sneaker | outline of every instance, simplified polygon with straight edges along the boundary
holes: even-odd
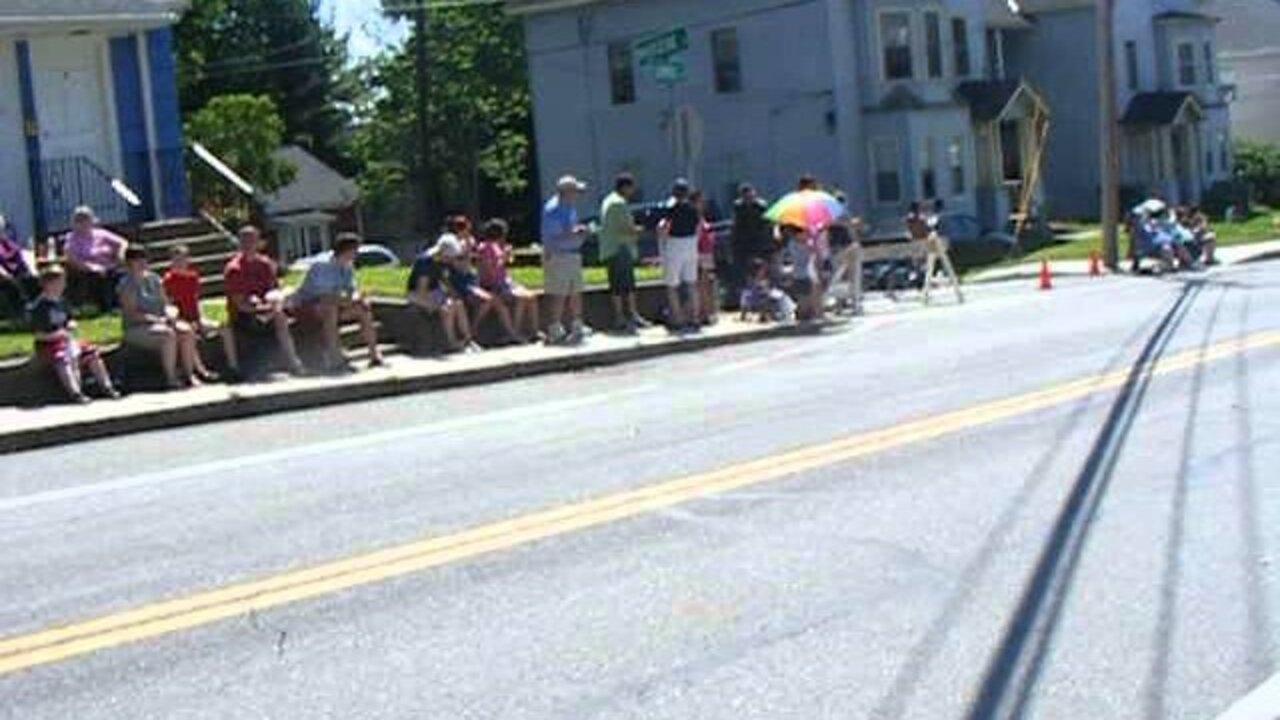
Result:
[[[482,352],[483,348],[479,344],[474,341],[468,341],[461,351],[465,354],[474,354]]]
[[[548,331],[545,340],[545,344],[550,345],[559,345],[564,343],[567,339],[568,335],[563,326],[558,323],[551,326]]]
[[[585,327],[581,322],[575,322],[572,326],[567,339],[568,344],[577,345],[583,343],[590,335],[590,330]]]
[[[630,325],[637,329],[647,329],[652,327],[653,325],[638,314],[632,316],[630,319]]]

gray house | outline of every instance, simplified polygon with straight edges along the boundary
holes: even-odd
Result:
[[[1125,0],[1116,3],[1116,90],[1122,124],[1121,151],[1122,183],[1136,193],[1157,193],[1172,202],[1197,202],[1206,188],[1231,176],[1229,94],[1216,64],[1218,18],[1208,13],[1205,0]],[[1091,0],[1022,0],[1019,4],[1029,25],[1024,30],[1008,33],[1003,44],[1008,65],[1040,89],[1055,113],[1046,148],[1044,174],[1050,213],[1059,216],[1096,216],[1098,211],[1099,165],[1095,149],[1099,144],[1095,3]]]
[[[1211,13],[1221,18],[1218,28],[1219,55],[1223,78],[1234,88],[1235,99],[1232,105],[1232,126],[1234,134],[1240,138],[1280,143],[1280,0],[1214,0],[1208,8]]]
[[[555,176],[567,170],[583,174],[600,186],[621,169],[636,173],[648,198],[660,197],[673,175],[689,175],[724,207],[738,182],[752,181],[774,196],[790,188],[801,173],[812,173],[847,192],[853,207],[877,224],[893,225],[912,199],[944,199],[950,208],[980,215],[987,224],[998,226],[1034,191],[1033,147],[1049,114],[1038,93],[1012,76],[995,72],[985,45],[988,29],[1027,25],[1001,0],[951,0],[929,3],[894,0],[737,0],[510,0],[507,7],[524,18],[532,82],[542,187],[548,190]],[[682,59],[683,81],[665,84],[642,62],[643,41],[675,27],[686,30],[689,46]]]

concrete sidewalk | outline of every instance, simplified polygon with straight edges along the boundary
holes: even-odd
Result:
[[[649,329],[636,338],[598,334],[577,348],[548,348],[536,345],[489,350],[474,354],[452,355],[436,359],[418,359],[396,355],[387,367],[339,377],[283,378],[271,382],[236,386],[214,385],[173,393],[139,393],[118,401],[97,401],[87,406],[55,405],[32,409],[0,407],[0,452],[15,452],[97,438],[337,404],[410,393],[472,385],[641,360],[663,355],[821,331],[821,326],[769,325],[739,322],[736,317],[723,316],[720,323],[695,336],[675,337],[660,328]]]
[[[1217,259],[1225,266],[1237,265],[1271,259],[1280,258],[1280,240],[1270,241],[1225,247],[1217,250]],[[1037,279],[1042,265],[1039,261],[999,267],[980,272],[965,278],[966,284],[978,284]],[[1087,276],[1089,271],[1089,262],[1085,260],[1062,260],[1049,262],[1054,277]]]

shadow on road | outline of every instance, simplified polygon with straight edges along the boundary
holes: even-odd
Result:
[[[897,671],[889,689],[881,698],[869,716],[881,720],[893,720],[904,716],[914,692],[963,613],[971,606],[985,578],[1030,499],[1042,488],[1052,468],[1061,460],[1064,442],[1078,431],[1092,406],[1092,399],[1087,398],[1077,402],[1069,415],[1054,434],[1057,440],[1037,461],[1014,496],[1006,505],[983,539],[981,546],[959,574],[955,582],[956,589],[947,599],[942,609],[932,620],[921,638],[912,649],[906,661]],[[1141,342],[1167,314],[1159,310],[1122,343],[1103,367],[1099,374],[1109,374],[1119,368],[1134,346]]]
[[[1118,394],[1053,527],[1013,615],[1007,625],[998,648],[987,665],[978,692],[965,716],[970,720],[1022,717],[1038,680],[1091,527],[1151,381],[1150,368],[1164,353],[1203,286],[1193,282],[1186,284],[1148,340]]]
[[[1187,412],[1182,435],[1177,475],[1174,481],[1172,504],[1170,511],[1169,528],[1165,543],[1164,569],[1159,590],[1159,607],[1154,632],[1151,661],[1145,686],[1146,717],[1152,720],[1161,720],[1166,717],[1165,699],[1167,695],[1171,657],[1178,619],[1179,595],[1183,571],[1182,553],[1184,545],[1188,493],[1206,369],[1205,365],[1196,365],[1191,379]],[[1202,356],[1212,342],[1224,300],[1230,288],[1223,287],[1205,325],[1199,348]]]

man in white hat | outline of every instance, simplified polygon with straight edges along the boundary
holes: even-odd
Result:
[[[582,316],[583,267],[581,250],[588,230],[579,223],[575,203],[586,185],[570,174],[557,180],[556,193],[544,206],[541,219],[541,236],[543,251],[544,289],[550,300],[550,323],[547,335],[547,344],[579,344],[585,337]]]

